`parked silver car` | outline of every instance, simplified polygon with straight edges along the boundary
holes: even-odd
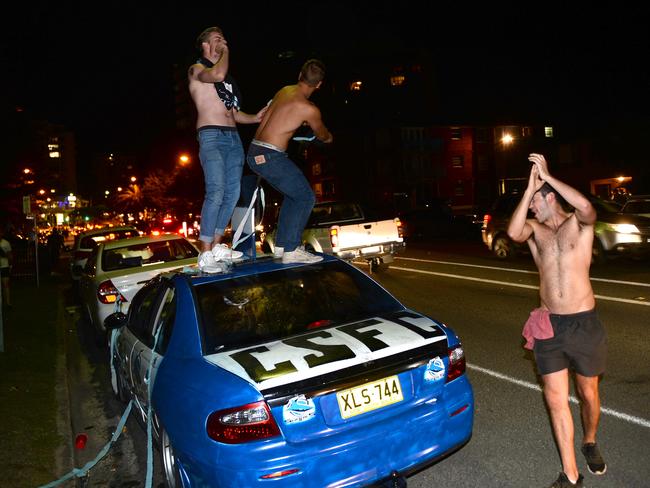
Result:
[[[625,214],[621,212],[620,204],[612,201],[607,201],[592,195],[585,195],[589,198],[597,213],[597,220],[594,226],[593,263],[602,264],[610,257],[616,255],[650,255],[650,218],[637,215]],[[485,245],[500,259],[506,259],[518,252],[528,253],[528,244],[517,244],[510,239],[507,233],[507,226],[514,210],[521,198],[521,194],[507,194],[499,197],[488,212],[484,216],[482,231],[482,238]]]

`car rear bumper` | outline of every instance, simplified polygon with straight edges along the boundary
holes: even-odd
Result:
[[[271,482],[275,487],[359,487],[368,486],[389,478],[393,472],[403,474],[412,472],[441,458],[460,448],[472,437],[474,406],[472,389],[465,375],[444,386],[446,392],[437,399],[431,399],[411,408],[406,415],[399,415],[383,420],[380,425],[364,427],[337,434],[325,430],[321,433],[318,441],[308,443],[272,440],[246,445],[219,445],[218,460],[211,456],[212,464],[192,461],[182,463],[192,486],[216,485],[225,488],[264,486]],[[273,479],[261,479],[261,476],[288,470],[299,470],[293,474]]]
[[[370,259],[395,254],[405,248],[405,242],[390,242],[366,247],[349,249],[337,249],[333,250],[333,254],[338,257],[345,260],[360,259]]]

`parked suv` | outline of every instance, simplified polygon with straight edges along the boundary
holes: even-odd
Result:
[[[593,195],[587,195],[597,213],[597,220],[594,227],[593,263],[604,263],[610,255],[650,255],[650,218],[637,215],[627,215],[620,213],[620,204],[612,201],[603,200]],[[512,241],[507,234],[508,222],[521,198],[521,194],[507,194],[499,197],[488,212],[484,215],[482,233],[483,242],[498,258],[505,259],[510,257],[519,252],[528,252],[528,247],[526,243],[519,244]],[[529,218],[534,218],[530,211]]]

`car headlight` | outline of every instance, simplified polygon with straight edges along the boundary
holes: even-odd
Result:
[[[627,234],[639,233],[638,229],[635,225],[631,224],[612,224],[611,226],[612,230],[618,233]]]

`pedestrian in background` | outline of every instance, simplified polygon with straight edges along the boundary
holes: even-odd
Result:
[[[283,195],[283,200],[279,214],[275,245],[275,256],[282,256],[282,263],[311,263],[321,261],[322,257],[311,254],[301,248],[303,231],[315,203],[315,195],[303,173],[287,155],[286,150],[290,139],[299,128],[308,125],[316,139],[328,144],[333,141],[333,137],[323,122],[319,108],[308,99],[320,87],[325,75],[325,68],[322,62],[316,59],[310,59],[304,63],[300,72],[297,84],[285,86],[275,94],[259,126],[247,152],[247,163],[253,172],[264,178],[269,184]]]
[[[3,225],[0,229],[0,274],[1,278],[2,300],[3,305],[9,308],[12,308],[10,292],[10,276],[13,257],[12,252],[12,248],[9,241],[6,238],[6,231]]]
[[[580,404],[583,427],[582,450],[590,473],[598,475],[605,474],[607,467],[595,442],[600,415],[599,377],[605,370],[607,343],[606,333],[597,315],[594,295],[589,278],[596,212],[587,198],[575,189],[551,175],[548,170],[548,164],[543,155],[532,153],[528,158],[532,163],[528,185],[509,223],[508,234],[516,242],[527,242],[539,272],[540,282],[540,307],[532,311],[522,333],[527,340],[526,346],[533,349],[538,370],[542,377],[544,396],[547,404],[563,470],[550,488],[583,487],[583,477],[578,470],[574,447],[574,425],[569,403],[569,367],[575,371],[576,389],[581,400]],[[562,206],[562,199],[571,205],[575,211],[567,212]],[[534,219],[526,219],[529,208],[534,215]]]
[[[200,58],[188,69],[189,90],[197,111],[197,127],[199,146],[199,155],[205,179],[205,195],[202,208],[199,240],[200,248],[198,263],[201,270],[208,273],[221,271],[216,261],[241,258],[242,253],[231,249],[221,242],[239,197],[244,161],[244,150],[236,127],[237,123],[250,124],[259,123],[267,107],[253,115],[242,112],[240,108],[241,96],[235,81],[229,73],[230,51],[220,27],[208,27],[198,37],[197,42]]]

